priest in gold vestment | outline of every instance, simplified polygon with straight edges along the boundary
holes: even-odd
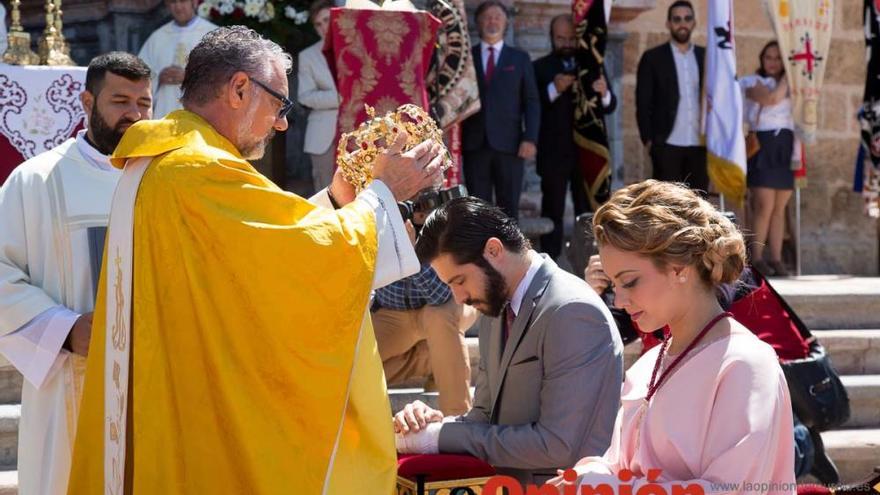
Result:
[[[184,108],[160,120],[137,123],[127,131],[111,161],[124,171],[113,200],[69,490],[69,495],[114,494],[389,494],[393,489],[396,464],[391,417],[376,345],[366,308],[371,289],[417,272],[419,266],[395,203],[438,181],[442,159],[439,144],[426,142],[402,154],[402,138],[376,158],[373,183],[357,195],[338,173],[330,187],[309,201],[280,190],[245,161],[260,157],[272,133],[287,129],[289,54],[251,30],[239,26],[212,31],[191,51],[182,88]]]

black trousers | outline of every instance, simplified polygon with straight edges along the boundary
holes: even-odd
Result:
[[[707,167],[706,148],[698,146],[683,147],[665,144],[651,146],[651,156],[653,167],[653,178],[659,180],[686,183],[691,189],[708,192],[709,181]]]
[[[466,186],[470,195],[492,203],[494,194],[494,203],[513,219],[518,219],[519,205],[523,184],[524,165],[523,160],[516,155],[499,151],[486,147],[477,150],[463,151],[463,172]]]
[[[554,230],[540,237],[540,249],[556,260],[562,252],[564,234],[564,225],[563,220],[565,209],[567,189],[571,190],[575,217],[589,210],[589,203],[581,172],[574,157],[549,160],[541,166],[541,186],[542,194],[541,215],[553,221]]]

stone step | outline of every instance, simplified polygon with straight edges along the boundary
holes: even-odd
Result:
[[[841,375],[880,374],[880,329],[849,329],[847,330],[818,330],[813,332],[829,353],[834,366]]]
[[[864,429],[849,429],[828,431],[821,434],[826,451],[836,464],[841,475],[841,483],[851,483],[861,481],[871,473],[874,467],[880,466],[880,428],[868,428]]]
[[[770,278],[773,286],[811,330],[838,329],[876,329],[880,327],[880,278],[872,277],[855,277],[843,275],[813,275],[808,276],[785,278]]]
[[[17,471],[13,470],[7,471],[0,471],[0,495],[18,495],[18,476]]]
[[[880,374],[873,375],[841,375],[841,380],[846,388],[850,402],[851,416],[848,422],[842,425],[846,428],[856,428],[867,427],[880,428]],[[880,456],[876,460],[880,466]]]
[[[0,470],[5,469],[15,469],[17,465],[17,456],[18,434],[19,422],[21,414],[21,405],[0,405]],[[0,480],[0,487],[2,487],[2,480]]]
[[[7,365],[0,367],[0,404],[15,404],[21,402],[21,391],[23,379],[22,375],[12,365]]]

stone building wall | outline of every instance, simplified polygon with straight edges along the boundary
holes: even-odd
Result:
[[[826,92],[820,106],[820,123],[817,142],[807,147],[808,167],[808,186],[802,190],[802,244],[803,268],[805,275],[818,273],[876,275],[880,269],[880,223],[863,216],[861,198],[851,191],[854,166],[858,143],[858,130],[855,115],[862,97],[865,69],[861,0],[837,0],[835,5],[833,38],[825,75]],[[613,131],[621,141],[622,183],[632,183],[651,176],[651,165],[638,137],[634,106],[636,70],[642,51],[669,40],[664,18],[672,0],[617,0],[612,11],[612,32],[616,33],[608,48],[613,51],[615,43],[622,43],[622,70],[614,84],[620,101],[616,116],[621,124]],[[735,0],[734,11],[738,72],[744,75],[756,70],[759,51],[766,42],[775,37],[762,0]],[[557,0],[518,0],[515,4],[513,43],[527,49],[535,59],[549,51],[548,28],[550,17],[569,10],[570,2]],[[704,45],[707,0],[695,0],[698,23],[694,41]]]

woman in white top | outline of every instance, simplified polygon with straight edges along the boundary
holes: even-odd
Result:
[[[765,275],[787,276],[788,272],[781,260],[782,248],[785,225],[785,208],[794,189],[794,176],[791,165],[795,142],[793,130],[794,126],[788,85],[778,43],[773,40],[765,45],[760,54],[760,67],[755,75],[745,76],[740,81],[745,93],[745,117],[751,131],[756,132],[760,145],[758,152],[748,160],[747,180],[752,211],[748,225],[754,236],[752,247],[752,265]],[[769,244],[769,262],[764,261],[764,244]]]

